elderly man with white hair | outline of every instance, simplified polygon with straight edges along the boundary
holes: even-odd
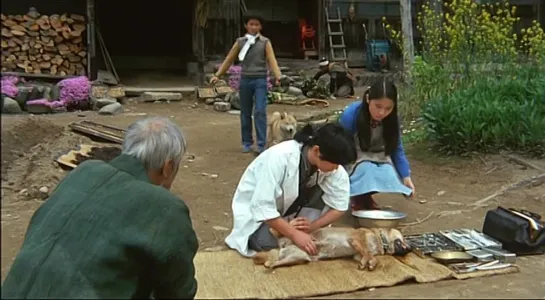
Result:
[[[56,299],[107,299],[111,298],[122,299],[164,298],[191,299],[195,297],[197,287],[193,260],[199,245],[191,221],[188,208],[182,200],[169,192],[186,148],[186,139],[178,127],[166,118],[147,118],[135,122],[127,130],[121,155],[109,162],[94,160],[84,162],[74,170],[61,182],[47,201],[35,213],[30,222],[24,242],[2,286],[2,298],[35,299],[43,298]]]

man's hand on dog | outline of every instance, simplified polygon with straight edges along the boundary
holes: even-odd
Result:
[[[302,231],[297,230],[295,234],[292,239],[293,243],[306,252],[310,255],[313,256],[317,255],[318,253],[314,240],[311,235]]]
[[[307,218],[303,217],[298,217],[292,220],[291,220],[289,224],[296,229],[304,232],[308,233],[310,226],[310,222]]]

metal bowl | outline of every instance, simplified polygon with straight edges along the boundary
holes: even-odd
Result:
[[[360,210],[358,211],[353,211],[352,214],[357,220],[360,227],[369,228],[394,228],[398,227],[399,223],[407,217],[406,213],[388,210]]]
[[[432,252],[431,257],[435,259],[439,262],[443,264],[450,264],[455,263],[468,262],[473,260],[473,256],[465,252],[461,251],[445,251]]]

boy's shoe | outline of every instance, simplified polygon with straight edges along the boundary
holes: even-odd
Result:
[[[243,153],[248,153],[252,152],[252,146],[250,145],[243,145],[242,150]]]

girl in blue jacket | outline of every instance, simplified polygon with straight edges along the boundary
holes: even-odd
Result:
[[[353,134],[358,150],[358,158],[355,164],[347,168],[351,181],[350,191],[352,210],[366,210],[379,209],[372,197],[374,193],[399,193],[409,196],[414,195],[415,189],[410,176],[410,167],[403,148],[397,111],[397,90],[393,82],[384,79],[378,81],[368,89],[361,101],[350,104],[340,117],[339,121],[342,126]]]

